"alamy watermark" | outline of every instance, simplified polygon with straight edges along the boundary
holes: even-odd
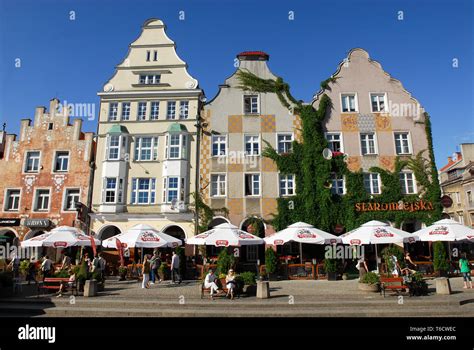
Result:
[[[67,110],[70,117],[76,117],[87,118],[87,120],[91,121],[95,119],[95,103],[70,103],[65,99],[63,102],[57,105],[57,113],[62,113]]]

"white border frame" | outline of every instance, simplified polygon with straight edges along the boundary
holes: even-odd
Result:
[[[398,156],[414,155],[413,154],[413,149],[411,133],[410,131],[393,131],[392,134],[393,134],[393,138],[394,154]],[[409,153],[404,153],[398,154],[397,152],[396,143],[395,134],[402,134],[404,133],[408,134],[408,141]]]

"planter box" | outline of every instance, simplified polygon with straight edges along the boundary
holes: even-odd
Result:
[[[243,289],[243,293],[247,295],[248,296],[256,296],[257,290],[257,289],[256,285],[244,285]]]
[[[380,285],[378,284],[374,284],[360,283],[359,281],[358,285],[358,289],[362,291],[369,292],[379,292],[380,288]]]
[[[337,281],[338,277],[338,273],[336,272],[327,272],[327,277],[328,281]]]

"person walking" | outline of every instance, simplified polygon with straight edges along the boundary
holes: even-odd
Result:
[[[158,270],[161,265],[161,260],[158,251],[155,251],[153,256],[150,261],[150,277],[151,281],[150,284],[155,284],[156,278],[156,277],[158,274]],[[160,282],[161,282],[160,278],[159,281]]]
[[[466,289],[468,288],[468,284],[469,284],[469,288],[473,288],[471,276],[471,269],[470,264],[467,258],[466,253],[463,253],[461,259],[460,257],[459,263],[460,271],[463,276],[464,284],[463,288]]]
[[[11,267],[13,275],[13,278],[17,278],[19,277],[20,269],[20,258],[14,253],[13,253],[11,262],[8,265],[8,267]]]
[[[176,278],[178,281],[178,283],[181,283],[182,281],[180,274],[179,275],[180,259],[178,255],[177,255],[175,251],[174,251],[172,255],[171,266],[171,271],[172,283],[176,283]]]
[[[145,255],[144,258],[142,270],[142,289],[147,288],[148,290],[149,286],[149,282],[150,268],[150,262],[148,258],[148,255]]]
[[[367,260],[365,257],[366,256],[362,254],[357,262],[356,267],[359,271],[359,281],[362,281],[363,278],[368,271]]]
[[[49,259],[49,256],[46,255],[43,260],[42,264],[41,265],[41,270],[43,274],[43,282],[44,280],[44,279],[51,276],[53,264],[52,260]]]

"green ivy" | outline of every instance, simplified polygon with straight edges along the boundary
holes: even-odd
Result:
[[[326,231],[332,231],[337,224],[343,225],[347,231],[357,227],[370,220],[392,221],[398,228],[404,220],[416,219],[429,224],[441,218],[442,209],[439,200],[441,194],[435,165],[429,116],[425,114],[425,127],[428,140],[428,152],[429,160],[424,159],[421,152],[414,158],[396,159],[394,172],[377,167],[369,169],[380,174],[382,181],[382,194],[372,196],[365,191],[362,171],[350,172],[342,155],[335,156],[330,160],[323,158],[323,150],[328,147],[323,126],[332,100],[325,94],[321,95],[319,106],[316,110],[312,105],[306,105],[291,96],[288,85],[281,79],[262,79],[249,71],[239,70],[237,74],[241,89],[264,93],[275,93],[284,106],[300,116],[302,123],[302,143],[294,141],[292,153],[280,154],[265,141],[266,146],[262,155],[274,160],[281,173],[295,174],[297,194],[291,197],[277,199],[278,212],[273,214],[272,224],[276,229],[280,230],[297,221],[304,221]],[[355,211],[355,204],[359,202],[387,203],[400,201],[413,202],[421,199],[432,202],[435,209],[420,212],[396,211],[360,212]],[[406,167],[412,170],[417,181],[424,189],[423,193],[418,195],[402,195],[399,179],[399,172]],[[332,194],[329,186],[332,173],[345,176],[347,193],[343,196]],[[336,80],[332,77],[320,83],[323,90],[330,90],[329,83]]]

